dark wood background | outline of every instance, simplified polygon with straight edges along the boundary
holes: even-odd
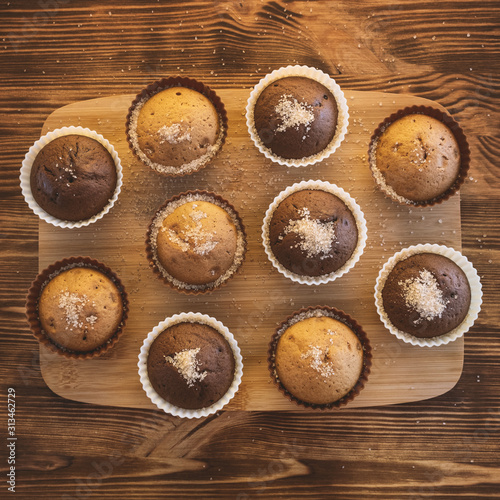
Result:
[[[500,176],[499,1],[432,2],[407,0],[392,6],[381,0],[349,2],[301,1],[154,1],[131,4],[107,0],[98,3],[61,0],[0,2],[0,70],[2,89],[0,96],[0,233],[1,243],[0,294],[1,462],[0,497],[7,498],[7,391],[10,386],[16,390],[16,498],[78,499],[83,498],[305,498],[456,499],[500,498],[500,311]],[[39,136],[42,123],[53,110],[75,101],[137,91],[150,81],[175,73],[198,78],[214,88],[250,88],[267,72],[287,64],[306,64],[330,73],[343,88],[413,94],[440,102],[458,120],[468,137],[473,155],[470,177],[461,191],[463,251],[480,273],[485,295],[481,315],[466,338],[464,373],[453,391],[432,400],[389,407],[343,410],[332,415],[286,412],[226,412],[201,420],[182,420],[154,411],[95,406],[61,399],[47,388],[39,371],[38,345],[29,332],[24,316],[25,293],[37,272],[37,220],[21,197],[18,175],[26,151]]]

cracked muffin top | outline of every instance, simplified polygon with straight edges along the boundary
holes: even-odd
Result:
[[[337,125],[338,111],[336,100],[330,90],[320,83],[309,78],[290,76],[274,81],[263,90],[256,102],[254,112],[255,129],[263,145],[269,149],[277,156],[287,159],[297,159],[306,158],[317,154],[324,150],[334,137]]]
[[[461,159],[459,146],[453,133],[444,123],[435,118],[422,114],[417,113],[404,116],[388,125],[378,138],[375,144],[371,163],[372,171],[378,184],[392,197],[403,203],[420,203],[430,201],[440,197],[452,187],[459,176],[461,165]]]
[[[33,163],[30,178],[31,190],[34,198],[38,205],[49,214],[61,220],[72,221],[86,220],[100,213],[107,205],[115,192],[117,181],[117,171],[115,163],[110,153],[99,141],[86,136],[73,134],[59,137],[46,144],[37,155]]]

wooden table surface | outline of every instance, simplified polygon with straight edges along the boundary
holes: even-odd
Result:
[[[7,498],[13,483],[17,498],[77,499],[198,498],[290,498],[471,499],[500,497],[500,284],[500,178],[499,1],[432,2],[415,1],[389,6],[381,0],[351,2],[246,0],[242,1],[144,2],[131,6],[116,1],[88,2],[14,0],[0,4],[0,73],[2,77],[1,109],[0,230],[1,245],[0,308],[1,462],[0,498]],[[197,78],[216,89],[250,89],[268,72],[289,64],[307,64],[329,73],[342,88],[358,91],[379,91],[423,97],[440,103],[459,122],[468,138],[472,155],[470,176],[461,191],[462,250],[479,272],[483,287],[483,308],[477,321],[465,338],[463,372],[455,388],[433,399],[391,406],[343,409],[334,413],[279,411],[224,411],[201,420],[179,419],[151,409],[113,407],[75,402],[56,395],[48,388],[40,372],[39,346],[28,330],[24,314],[25,295],[38,270],[38,221],[23,200],[18,179],[21,162],[50,114],[61,106],[86,99],[134,93],[150,82],[173,73]],[[15,393],[15,416],[10,404]]]

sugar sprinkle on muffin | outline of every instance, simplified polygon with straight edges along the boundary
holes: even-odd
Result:
[[[364,331],[352,318],[341,311],[325,306],[318,306],[300,310],[291,316],[280,325],[271,339],[268,355],[268,362],[272,377],[285,396],[300,405],[308,407],[324,409],[338,407],[353,399],[363,387],[368,377],[371,364],[371,350],[369,342]]]
[[[314,164],[330,156],[339,147],[347,132],[349,115],[347,103],[342,91],[336,82],[327,74],[315,68],[297,65],[280,68],[270,73],[260,80],[251,92],[246,107],[246,122],[250,136],[261,153],[274,162],[288,166],[300,167]]]
[[[77,352],[86,352],[94,350],[107,342],[116,332],[121,322],[123,314],[123,304],[120,292],[110,278],[98,270],[84,267],[73,267],[58,274],[46,284],[41,294],[38,307],[41,325],[47,335],[54,343],[62,348]]]
[[[395,327],[414,336],[426,338],[442,335],[449,332],[460,325],[465,318],[469,310],[471,299],[471,291],[466,275],[453,261],[441,255],[430,253],[421,253],[410,256],[396,264],[387,277],[382,292],[383,305],[389,319]]]
[[[288,187],[276,196],[266,212],[262,227],[262,237],[264,248],[269,259],[275,268],[291,280],[306,284],[320,284],[339,278],[353,267],[362,255],[366,242],[366,224],[363,213],[353,198],[342,189],[331,183],[310,180],[300,182]]]
[[[136,97],[130,109],[127,119],[127,136],[133,152],[142,162],[158,172],[168,175],[181,175],[190,174],[203,167],[214,158],[221,148],[224,141],[227,127],[223,105],[213,91],[193,80],[172,77],[152,84]],[[211,98],[216,98],[217,103],[213,102]]]
[[[188,312],[174,315],[160,322],[145,338],[139,354],[138,366],[141,384],[148,397],[158,408],[172,415],[188,418],[199,418],[213,414],[224,407],[237,393],[243,373],[243,365],[241,352],[233,335],[223,324],[212,317],[199,313]]]
[[[86,359],[103,355],[117,343],[123,333],[128,314],[128,298],[122,282],[114,272],[102,263],[88,257],[70,257],[57,262],[40,272],[30,287],[26,302],[26,315],[32,332],[39,342],[54,352],[70,359]]]
[[[406,343],[422,347],[431,347],[445,345],[462,337],[474,323],[481,309],[482,297],[482,286],[477,272],[465,256],[452,248],[434,244],[419,244],[401,250],[388,259],[382,267],[377,278],[375,288],[375,305],[381,321],[390,333]]]
[[[199,191],[182,194],[168,201],[156,214],[150,226],[147,239],[148,255],[159,273],[167,283],[182,291],[191,292],[203,292],[217,288],[231,277],[242,264],[246,248],[246,237],[242,223],[234,208],[224,200],[213,193]]]
[[[150,347],[148,356],[147,367],[149,379],[154,389],[163,399],[180,408],[189,409],[200,409],[213,405],[227,392],[234,379],[235,365],[234,355],[228,342],[219,332],[210,326],[195,322],[181,322],[167,328],[158,335]]]
[[[338,111],[336,101],[331,92],[319,82],[303,77],[286,77],[275,81],[265,88],[259,96],[255,105],[254,113],[255,127],[262,143],[278,156],[287,159],[298,159],[312,156],[317,154],[327,147],[335,135]]]

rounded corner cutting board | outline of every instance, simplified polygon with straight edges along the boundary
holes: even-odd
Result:
[[[367,331],[373,350],[373,364],[368,383],[349,407],[367,407],[423,400],[445,393],[455,385],[462,372],[464,346],[463,339],[436,348],[420,348],[403,343],[387,332],[377,316],[373,296],[376,277],[384,262],[403,247],[420,243],[439,243],[461,250],[460,199],[458,194],[443,204],[428,208],[415,208],[400,206],[387,199],[376,189],[368,167],[367,150],[371,134],[382,120],[398,109],[415,104],[440,105],[418,97],[374,92],[345,91],[350,114],[348,134],[338,150],[329,158],[314,166],[295,168],[274,164],[261,155],[250,139],[245,123],[245,108],[250,89],[217,90],[226,107],[229,120],[227,140],[219,156],[204,169],[191,175],[175,178],[161,176],[142,164],[131,154],[126,140],[125,120],[133,95],[119,95],[74,103],[53,111],[43,126],[42,134],[62,126],[79,125],[98,131],[113,144],[121,159],[124,172],[124,184],[117,204],[103,219],[85,228],[69,230],[39,222],[39,269],[65,257],[87,255],[104,262],[118,274],[124,283],[130,299],[130,311],[124,334],[119,343],[105,357],[72,362],[41,347],[41,369],[45,381],[54,392],[65,398],[89,403],[138,408],[157,408],[148,399],[140,384],[137,366],[138,354],[144,338],[164,318],[176,313],[192,311],[210,315],[224,323],[234,335],[242,351],[244,372],[239,391],[225,410],[302,410],[282,396],[272,383],[267,366],[268,342],[277,325],[294,311],[312,305],[329,305],[343,310],[355,318]],[[275,195],[293,183],[309,179],[322,180],[338,184],[356,199],[367,219],[368,233],[367,245],[361,259],[349,273],[331,283],[315,286],[293,283],[275,270],[266,257],[261,240],[261,225],[264,214]],[[222,195],[237,208],[246,226],[248,249],[241,271],[219,290],[206,294],[190,296],[172,290],[153,274],[146,259],[144,239],[149,222],[158,207],[168,198],[190,189],[205,189]]]

